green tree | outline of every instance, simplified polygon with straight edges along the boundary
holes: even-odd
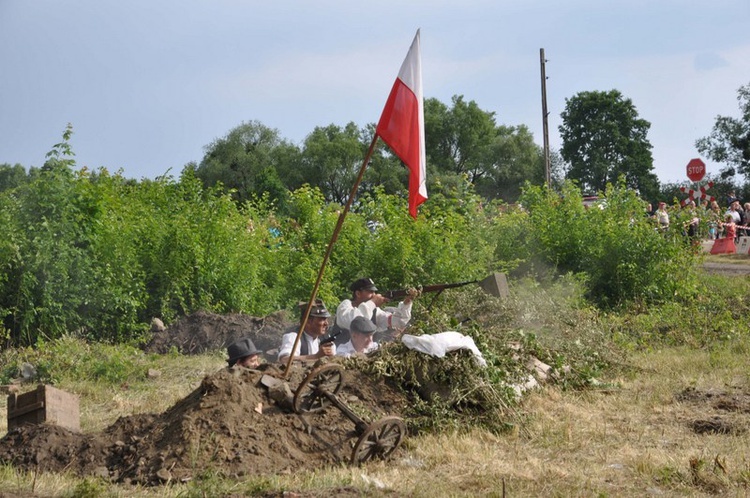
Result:
[[[507,202],[515,202],[518,198],[525,183],[540,185],[545,182],[544,161],[541,147],[534,143],[532,134],[526,126],[521,125],[516,127],[500,126],[496,128],[496,135],[490,148],[491,160],[483,176],[477,180],[475,186],[478,193],[487,199],[502,199]]]
[[[454,96],[450,107],[433,98],[425,100],[425,127],[428,174],[428,191],[446,193],[459,188],[462,181],[461,177],[465,177],[485,199],[502,199],[508,202],[514,202],[520,194],[522,185],[527,181],[535,184],[544,183],[544,166],[541,148],[533,142],[533,136],[526,126],[513,126],[497,125],[494,112],[484,111],[473,101],[465,101],[463,96]]]
[[[233,129],[224,137],[216,140],[206,147],[206,152],[200,164],[189,163],[184,169],[191,171],[203,182],[204,186],[211,187],[220,183],[228,190],[232,190],[234,199],[241,203],[266,192],[270,193],[273,201],[283,204],[288,193],[286,187],[279,176],[278,171],[287,171],[292,168],[283,163],[292,161],[296,158],[295,147],[281,139],[277,130],[269,128],[256,121],[241,124]]]
[[[20,164],[12,165],[8,163],[0,164],[0,192],[15,188],[24,183],[28,180],[26,169]]]
[[[345,203],[362,165],[364,159],[375,132],[374,123],[360,129],[351,121],[343,128],[333,124],[323,127],[317,127],[309,134],[304,142],[300,167],[296,168],[297,182],[286,181],[287,188],[294,190],[306,184],[320,189],[327,201],[341,204]],[[390,150],[384,142],[378,141],[369,162],[357,191],[357,197],[373,192],[375,188],[381,188],[387,194],[405,194],[408,186],[408,171],[397,157]],[[290,178],[290,174],[283,177]]]
[[[494,113],[481,110],[475,101],[466,102],[462,96],[453,96],[451,108],[434,98],[426,99],[424,104],[425,134],[427,161],[430,166],[438,172],[466,176],[473,185],[491,169],[493,164],[493,148],[494,140],[497,135]]]
[[[305,184],[320,188],[326,200],[342,204],[346,201],[362,164],[367,146],[364,142],[364,132],[359,129],[355,123],[351,122],[342,128],[333,124],[323,127],[316,127],[306,138],[303,146],[301,166],[299,172],[301,184],[287,183],[288,187],[295,189]],[[364,181],[362,188],[368,187]]]
[[[738,88],[737,96],[741,113],[739,118],[723,116],[717,116],[716,120],[710,135],[696,140],[695,145],[698,151],[716,162],[726,163],[730,172],[735,166],[744,176],[750,176],[750,84]]]
[[[561,117],[563,122],[559,127],[563,145],[560,152],[569,167],[566,178],[577,181],[582,189],[592,191],[604,191],[608,183],[614,184],[621,176],[625,178],[627,187],[638,190],[641,195],[652,198],[658,190],[658,180],[653,170],[652,146],[646,137],[651,123],[640,118],[635,105],[615,89],[607,92],[597,91],[580,92],[566,101],[566,105]]]
[[[382,140],[378,140],[374,151],[367,168],[363,181],[364,185],[357,197],[361,197],[366,193],[372,194],[377,189],[387,194],[399,195],[405,198],[408,194],[409,171],[401,161]],[[375,132],[375,124],[371,123],[362,132],[363,146],[369,147]],[[428,172],[428,183],[430,177]]]

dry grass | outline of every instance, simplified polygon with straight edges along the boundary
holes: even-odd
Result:
[[[124,384],[113,389],[110,385],[85,381],[61,381],[56,387],[78,395],[81,399],[80,406],[81,428],[82,432],[98,432],[109,426],[121,416],[144,413],[161,413],[198,387],[205,376],[218,370],[226,365],[223,352],[219,352],[197,356],[182,356],[166,357],[152,369],[158,372],[157,376],[150,378],[145,374],[140,382],[132,385]],[[36,383],[20,385],[21,393],[35,389]],[[4,416],[0,421],[0,434],[7,432],[7,421]],[[7,398],[3,395],[0,399],[0,409],[7,410]]]
[[[363,495],[380,495],[425,497],[504,496],[547,496],[750,496],[750,447],[747,443],[750,413],[717,411],[710,399],[678,402],[676,395],[691,387],[697,392],[736,392],[750,395],[746,358],[750,349],[746,343],[734,343],[707,352],[675,348],[633,356],[636,375],[611,380],[610,388],[566,392],[550,388],[529,394],[521,410],[522,416],[513,432],[499,436],[480,431],[411,437],[400,454],[390,462],[373,463],[362,468],[341,467],[320,472],[257,478],[242,482],[213,478],[200,483],[153,489],[128,489],[65,476],[21,474],[0,466],[0,490],[26,495],[33,490],[40,496],[205,496],[248,495],[260,491],[295,490],[313,492],[318,496],[333,495],[345,487]],[[160,377],[142,385],[115,393],[93,392],[82,400],[82,419],[90,430],[105,426],[121,414],[162,410],[194,388],[205,373],[222,367],[219,356],[166,359]],[[719,416],[731,422],[738,432],[729,434],[696,434],[691,428],[692,421]],[[107,396],[119,403],[114,407],[106,402]]]
[[[109,426],[122,414],[161,413],[198,387],[205,376],[226,366],[222,350],[211,354],[196,356],[175,356],[154,367],[159,376],[143,380],[143,385],[135,386],[122,385],[115,394],[110,390],[103,390],[91,384],[82,383],[70,387],[72,391],[80,394],[93,401],[81,405],[81,420],[82,430],[93,432],[101,430]],[[86,389],[92,389],[89,394]]]
[[[483,433],[423,437],[411,442],[413,449],[410,456],[424,463],[424,468],[408,471],[384,468],[377,476],[385,482],[399,482],[395,489],[414,496],[475,496],[501,492],[503,482],[508,496],[708,496],[718,493],[730,496],[748,496],[750,480],[750,448],[747,443],[747,434],[699,435],[692,431],[690,422],[718,415],[709,403],[683,403],[676,401],[675,396],[691,386],[699,391],[721,391],[733,387],[750,394],[750,382],[744,365],[745,351],[727,349],[717,352],[693,351],[673,349],[637,356],[635,362],[642,372],[630,379],[619,379],[620,388],[585,392],[566,392],[550,389],[531,394],[523,406],[528,418],[520,430],[507,436],[496,437]],[[748,429],[749,414],[718,413],[733,421],[738,430]],[[441,479],[424,481],[424,473]]]

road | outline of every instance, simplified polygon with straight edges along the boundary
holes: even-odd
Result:
[[[750,259],[747,263],[737,262],[732,262],[724,263],[711,261],[703,263],[703,267],[708,273],[726,275],[741,276],[750,275]]]
[[[708,261],[704,262],[703,267],[707,272],[715,274],[732,275],[739,276],[750,275],[750,255],[728,254],[724,255],[717,255],[707,256]],[[709,240],[702,241],[703,250],[708,254],[713,246],[713,241]]]

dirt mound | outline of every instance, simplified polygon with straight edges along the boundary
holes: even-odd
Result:
[[[692,419],[687,422],[690,428],[697,434],[742,434],[749,430],[747,415],[750,411],[750,394],[745,389],[737,387],[731,387],[727,389],[716,389],[700,390],[693,387],[689,387],[675,395],[675,399],[679,402],[692,404],[696,407],[695,414],[698,418]]]
[[[294,324],[283,310],[261,318],[243,314],[231,314],[221,315],[201,311],[180,318],[164,330],[156,330],[144,348],[145,352],[164,354],[174,348],[181,353],[187,355],[200,354],[208,351],[221,350],[239,338],[250,337],[259,350],[268,351],[279,347],[283,333]]]
[[[152,485],[187,480],[210,470],[229,476],[272,474],[348,462],[354,445],[359,437],[354,425],[340,410],[331,406],[319,412],[302,415],[295,414],[273,402],[261,382],[264,373],[279,375],[272,365],[264,365],[264,371],[239,368],[223,369],[205,378],[197,389],[162,414],[123,417],[99,434],[80,434],[50,425],[31,426],[13,430],[0,440],[0,461],[27,470],[62,472],[72,471],[82,475],[94,475],[120,482]],[[381,381],[375,381],[358,371],[346,370],[344,374],[344,388],[336,395],[369,423],[388,415],[399,415],[407,403],[402,395]],[[300,384],[309,369],[293,368],[288,384],[294,390]]]

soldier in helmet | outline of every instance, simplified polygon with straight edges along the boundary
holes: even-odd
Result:
[[[228,353],[228,367],[230,368],[236,365],[252,369],[256,368],[260,365],[261,359],[260,355],[261,353],[255,346],[251,339],[247,338],[243,338],[229,345],[227,349]]]
[[[330,357],[335,355],[336,351],[335,343],[331,342],[321,345],[319,343],[320,338],[326,334],[329,324],[328,320],[331,316],[321,299],[317,299],[311,309],[303,333],[300,338],[294,357],[295,360],[315,360],[326,356]],[[291,354],[294,343],[298,332],[296,331],[283,334],[281,345],[279,349],[278,358],[279,362],[285,362]],[[301,321],[305,318],[302,315]]]

